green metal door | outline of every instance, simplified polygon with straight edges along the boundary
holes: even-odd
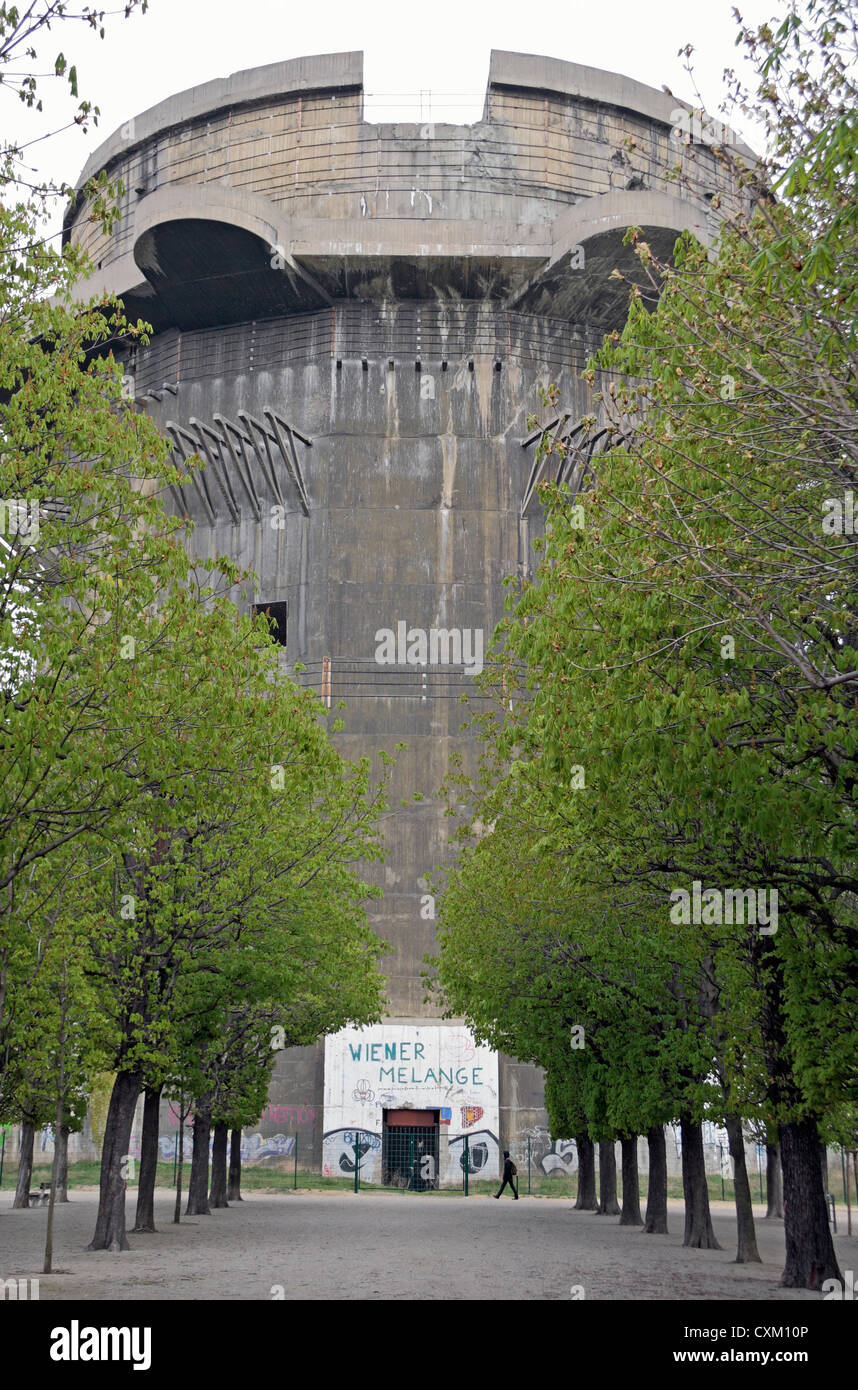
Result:
[[[389,1112],[391,1123],[386,1113],[382,1134],[382,1185],[417,1192],[439,1188],[439,1126],[432,1112],[418,1112],[419,1123],[411,1124],[402,1122],[408,1112]]]

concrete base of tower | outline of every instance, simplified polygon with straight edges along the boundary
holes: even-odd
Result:
[[[279,1160],[296,1161],[298,1168],[328,1177],[353,1177],[357,1162],[361,1183],[402,1186],[461,1186],[466,1163],[470,1177],[493,1180],[500,1175],[503,1149],[509,1149],[520,1169],[530,1154],[537,1163],[551,1146],[543,1100],[542,1070],[478,1045],[463,1022],[419,1018],[391,1018],[369,1028],[346,1028],[310,1047],[288,1049],[278,1054],[267,1105],[258,1125],[245,1129],[243,1146],[250,1164],[274,1165]]]
[[[521,1172],[525,1172],[529,1156],[535,1168],[552,1147],[547,1113],[544,1101],[544,1070],[534,1065],[520,1062],[504,1054],[498,1054],[500,1109],[499,1119],[501,1150],[508,1149]]]

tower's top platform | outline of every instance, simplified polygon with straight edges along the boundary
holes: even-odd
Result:
[[[127,121],[94,152],[81,174],[78,187],[103,168],[124,186],[118,230],[105,237],[84,198],[67,212],[64,234],[87,248],[96,272],[80,293],[113,292],[155,326],[197,327],[304,312],[345,300],[501,300],[512,308],[595,325],[613,324],[624,289],[609,273],[634,262],[622,239],[628,226],[640,226],[657,251],[668,255],[677,233],[689,229],[706,242],[738,194],[718,147],[728,145],[750,163],[755,158],[723,125],[702,127],[676,99],[623,76],[547,57],[492,51],[483,117],[472,124],[367,122],[363,114],[363,54],[356,52],[305,57],[236,73],[181,92]]]
[[[129,144],[143,142],[183,124],[214,115],[218,111],[272,101],[301,94],[363,92],[363,52],[349,52],[309,56],[248,69],[186,89],[153,106],[119,127],[91,154],[75,185],[80,188],[91,176],[128,152]],[[512,88],[539,93],[556,94],[629,111],[672,126],[676,123],[676,110],[684,105],[666,93],[620,74],[553,58],[492,49],[483,119],[490,120],[489,99],[493,88]],[[737,146],[752,160],[753,153],[737,141]]]

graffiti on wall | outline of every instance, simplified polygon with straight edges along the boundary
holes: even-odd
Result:
[[[377,1180],[382,1143],[380,1135],[369,1131],[354,1129],[339,1129],[327,1133],[323,1136],[322,1169],[324,1175],[330,1177],[354,1176],[356,1162],[355,1147],[356,1142],[358,1147],[357,1161],[361,1180],[372,1183]]]
[[[497,1137],[487,1129],[468,1134],[468,1155],[470,1176],[474,1178],[494,1178],[498,1175],[500,1150]],[[442,1181],[458,1184],[462,1181],[465,1163],[465,1135],[450,1138],[448,1153],[449,1157],[446,1172],[442,1172]]]
[[[323,1174],[329,1177],[353,1177],[355,1168],[355,1143],[357,1139],[360,1181],[371,1183],[382,1180],[380,1165],[382,1146],[381,1135],[370,1131],[357,1129],[340,1129],[325,1133],[323,1140]],[[469,1171],[472,1178],[495,1178],[498,1172],[499,1146],[497,1136],[486,1129],[468,1134]],[[446,1150],[442,1145],[440,1180],[446,1184],[461,1185],[463,1177],[465,1160],[465,1136],[451,1137]]]
[[[242,1162],[251,1165],[268,1161],[287,1158],[293,1155],[296,1141],[295,1136],[281,1133],[266,1137],[255,1133],[243,1137],[241,1143]]]
[[[511,1154],[520,1170],[527,1171],[528,1162],[534,1167],[538,1166],[542,1158],[548,1153],[552,1146],[551,1136],[547,1128],[539,1125],[523,1129],[509,1144]]]
[[[159,1155],[161,1160],[166,1161],[172,1160],[177,1157],[178,1143],[178,1135],[174,1136],[160,1136],[158,1140]],[[190,1131],[186,1130],[183,1148],[183,1155],[185,1159],[190,1158],[192,1138]]]
[[[255,1133],[241,1137],[241,1162],[247,1166],[284,1159],[293,1156],[295,1148],[295,1136],[280,1133],[267,1137]],[[177,1157],[178,1135],[160,1137],[158,1141],[160,1156],[163,1161],[170,1161]],[[192,1137],[190,1131],[186,1131],[184,1143],[184,1159],[189,1161],[191,1154]],[[210,1141],[209,1149],[211,1154],[213,1141]]]
[[[575,1173],[578,1167],[577,1156],[577,1147],[574,1140],[555,1140],[547,1154],[544,1155],[540,1161],[540,1166],[546,1175]]]
[[[268,1104],[259,1120],[259,1124],[283,1123],[291,1127],[297,1125],[314,1124],[317,1117],[316,1107],[305,1105],[274,1105]]]
[[[547,1176],[573,1174],[577,1172],[577,1149],[574,1140],[552,1140],[549,1130],[540,1125],[521,1132],[510,1147],[514,1158],[520,1170],[526,1171],[529,1159],[533,1171],[540,1171]]]

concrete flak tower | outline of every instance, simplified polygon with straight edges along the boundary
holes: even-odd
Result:
[[[78,183],[103,170],[124,184],[120,222],[106,237],[84,199],[69,210],[64,234],[87,249],[96,270],[79,295],[111,291],[154,329],[148,347],[123,352],[135,399],[172,439],[178,460],[200,453],[207,465],[166,503],[195,522],[191,546],[202,559],[226,552],[259,577],[248,603],[270,608],[288,664],[300,663],[327,705],[347,702],[340,751],[353,758],[406,742],[393,782],[387,863],[375,875],[385,894],[370,910],[375,928],[391,944],[388,1022],[279,1055],[266,1115],[248,1141],[251,1154],[289,1155],[297,1135],[300,1163],[338,1176],[352,1171],[356,1135],[364,1180],[418,1186],[461,1181],[466,1139],[471,1172],[495,1177],[503,1147],[521,1160],[528,1135],[548,1172],[562,1164],[562,1149],[550,1155],[540,1071],[476,1046],[463,1024],[432,1017],[421,983],[422,958],[433,949],[436,914],[424,875],[448,859],[447,822],[437,795],[453,749],[473,753],[460,697],[470,691],[503,608],[505,576],[533,572],[532,540],[541,527],[526,417],[539,411],[539,389],[555,382],[572,417],[593,413],[592,395],[579,375],[606,330],[623,326],[629,289],[610,272],[638,267],[623,235],[631,224],[665,257],[683,229],[711,242],[717,221],[739,196],[716,153],[717,139],[671,97],[621,76],[553,59],[496,51],[492,56],[483,118],[473,125],[368,123],[363,117],[361,53],[314,56],[246,71],[187,90],[128,121],[92,155]],[[678,164],[693,178],[669,177]]]

